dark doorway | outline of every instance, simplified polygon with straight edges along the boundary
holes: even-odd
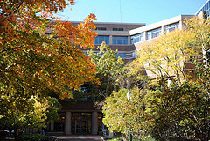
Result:
[[[73,112],[72,115],[72,133],[78,135],[84,135],[91,134],[92,117],[92,113],[84,112]]]

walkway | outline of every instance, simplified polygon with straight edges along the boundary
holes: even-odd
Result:
[[[60,137],[56,137],[60,140],[58,141],[102,141],[104,140],[100,137],[102,136],[64,136]]]

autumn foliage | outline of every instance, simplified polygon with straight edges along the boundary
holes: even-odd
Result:
[[[209,96],[210,80],[209,54],[210,46],[210,25],[209,19],[200,19],[195,17],[185,22],[185,29],[181,30],[177,30],[162,35],[157,38],[142,44],[136,60],[127,65],[126,73],[122,77],[120,82],[126,81],[130,83],[130,85],[124,86],[119,90],[114,91],[110,96],[106,98],[102,111],[104,115],[103,122],[110,130],[120,132],[127,136],[131,133],[138,140],[146,140],[151,137],[152,137],[159,141],[184,141],[186,140],[195,141],[199,140],[206,141],[210,139],[210,119],[210,94]],[[141,73],[143,69],[146,71],[147,77]],[[192,66],[194,67],[187,66],[187,64]]]
[[[32,88],[33,83],[37,82],[61,94],[65,93],[66,89],[63,87],[68,87],[68,89],[78,89],[80,85],[87,81],[94,81],[95,66],[91,62],[89,58],[85,56],[79,48],[86,48],[93,47],[94,38],[97,34],[92,31],[95,27],[93,21],[95,19],[95,15],[91,14],[85,19],[84,23],[74,26],[71,22],[55,20],[53,21],[46,20],[46,14],[49,18],[50,13],[59,11],[66,7],[66,1],[24,1],[22,2],[13,1],[9,2],[1,2],[1,6],[2,10],[0,23],[1,27],[1,34],[0,39],[1,49],[0,47],[1,55],[1,61],[2,79],[11,73],[5,73],[10,72],[14,73],[9,77],[19,78],[27,83],[26,87]],[[37,17],[37,12],[41,12],[43,15]],[[46,35],[46,30],[50,30],[50,35]]]
[[[93,47],[94,41],[96,34],[93,30],[95,27],[93,22],[95,19],[95,15],[91,14],[81,23],[75,26],[71,22],[65,21],[60,21],[57,19],[53,19],[53,13],[63,10],[68,4],[74,4],[73,0],[68,1],[64,0],[23,0],[19,1],[15,0],[1,0],[0,3],[0,104],[0,121],[2,126],[9,126],[15,128],[23,126],[25,127],[34,125],[38,126],[41,123],[45,122],[46,114],[51,106],[48,94],[50,91],[58,94],[59,98],[63,99],[72,97],[72,90],[81,88],[79,87],[86,82],[95,82],[95,65],[91,62],[90,58],[84,55],[80,48],[89,48]]]

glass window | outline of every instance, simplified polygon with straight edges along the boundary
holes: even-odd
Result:
[[[128,53],[127,55],[126,53],[126,58],[133,58],[133,56],[134,58],[133,53]]]
[[[113,31],[123,31],[123,28],[113,28]]]
[[[161,28],[162,27],[151,30],[147,32],[146,31],[146,36],[147,38],[145,39],[149,40],[155,38],[159,36],[161,32]]]
[[[96,30],[100,30],[105,31],[107,30],[106,27],[96,27]]]
[[[199,12],[203,11],[205,15],[203,16],[208,19],[210,16],[210,1],[208,1],[201,9],[197,14],[198,16]]]
[[[92,128],[92,126],[91,125],[96,123],[92,123],[92,113],[86,112],[72,112],[71,123],[72,123],[71,126],[72,124],[71,128],[72,134],[80,135],[84,135],[91,134]],[[93,121],[96,122],[98,121]]]
[[[119,56],[123,59],[128,59],[135,58],[136,57],[136,53],[134,52],[125,52],[121,53],[118,53],[117,56]]]
[[[175,24],[166,25],[164,28],[165,32],[167,33],[173,31],[178,28],[179,23],[173,23]]]
[[[136,58],[136,53],[134,52],[129,52],[131,53],[127,53],[126,56],[127,59]]]
[[[123,45],[121,44],[127,45],[128,43],[128,36],[113,36],[112,39],[112,44],[117,45]]]
[[[132,44],[143,41],[143,33],[137,33],[139,34],[132,35],[131,38],[131,42]]]
[[[210,10],[210,1],[208,2],[209,8]]]
[[[116,55],[124,59],[125,57],[126,59],[126,53],[119,53]]]
[[[107,43],[105,44],[109,44],[109,36],[107,35],[100,35],[96,37],[94,43],[98,45],[99,45],[104,41]]]

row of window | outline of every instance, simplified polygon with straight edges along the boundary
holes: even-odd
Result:
[[[151,30],[146,32],[146,36],[145,39],[144,39],[143,33],[139,33],[131,36],[131,44],[132,44],[143,41],[143,40],[150,40],[157,37],[161,34],[162,30],[162,27],[157,27],[159,28],[153,29]],[[128,36],[112,36],[112,44],[115,45],[128,45]],[[100,35],[95,38],[95,44],[97,44],[97,45],[102,43],[103,40],[104,42],[105,40],[106,44],[110,44],[109,37],[109,35]],[[168,25],[164,26],[164,32],[166,33],[171,32],[178,28],[179,24],[179,22],[176,23],[175,23]]]
[[[198,13],[201,11],[205,12],[204,13],[205,18],[209,18],[210,16],[210,1],[208,1],[202,8]]]
[[[123,53],[119,53],[118,52],[117,57],[119,56],[123,59],[131,59],[136,58],[136,53],[134,52],[125,53],[127,52]]]
[[[98,35],[95,39],[94,44],[100,45],[98,44],[100,44],[104,41],[107,43],[105,44],[109,44],[109,36],[107,35]]]
[[[112,44],[115,45],[128,45],[128,36],[112,36]],[[95,42],[93,43],[97,44],[97,45],[102,43],[103,40],[104,42],[105,40],[106,44],[110,44],[109,37],[109,35],[100,35],[95,38]]]
[[[132,44],[143,41],[143,33],[140,33],[136,34],[132,36],[131,37],[131,44]]]
[[[131,42],[132,44],[146,40],[150,40],[157,37],[161,34],[162,30],[162,27],[157,27],[159,28],[153,29],[151,30],[146,32],[146,36],[144,40],[144,38],[143,33],[138,33],[134,35],[131,36]],[[168,25],[164,26],[164,32],[166,33],[171,32],[176,29],[178,28],[179,22],[176,23],[175,23]]]
[[[115,56],[117,57],[121,57],[123,59],[132,59],[136,58],[136,52],[135,51],[133,52],[117,52],[119,53]],[[87,54],[88,56],[87,51],[84,51],[83,52],[86,56]],[[94,53],[98,53],[96,50]],[[83,91],[84,91],[84,90],[83,89]]]
[[[159,36],[161,32],[161,27],[154,29],[147,32],[146,33],[146,40],[150,40]]]
[[[179,24],[179,22],[169,25],[165,26],[164,28],[164,32],[169,33],[167,32],[171,32],[178,28]]]
[[[108,29],[105,27],[96,27],[96,30],[105,31]],[[124,31],[124,29],[122,28],[112,28],[113,31]]]

